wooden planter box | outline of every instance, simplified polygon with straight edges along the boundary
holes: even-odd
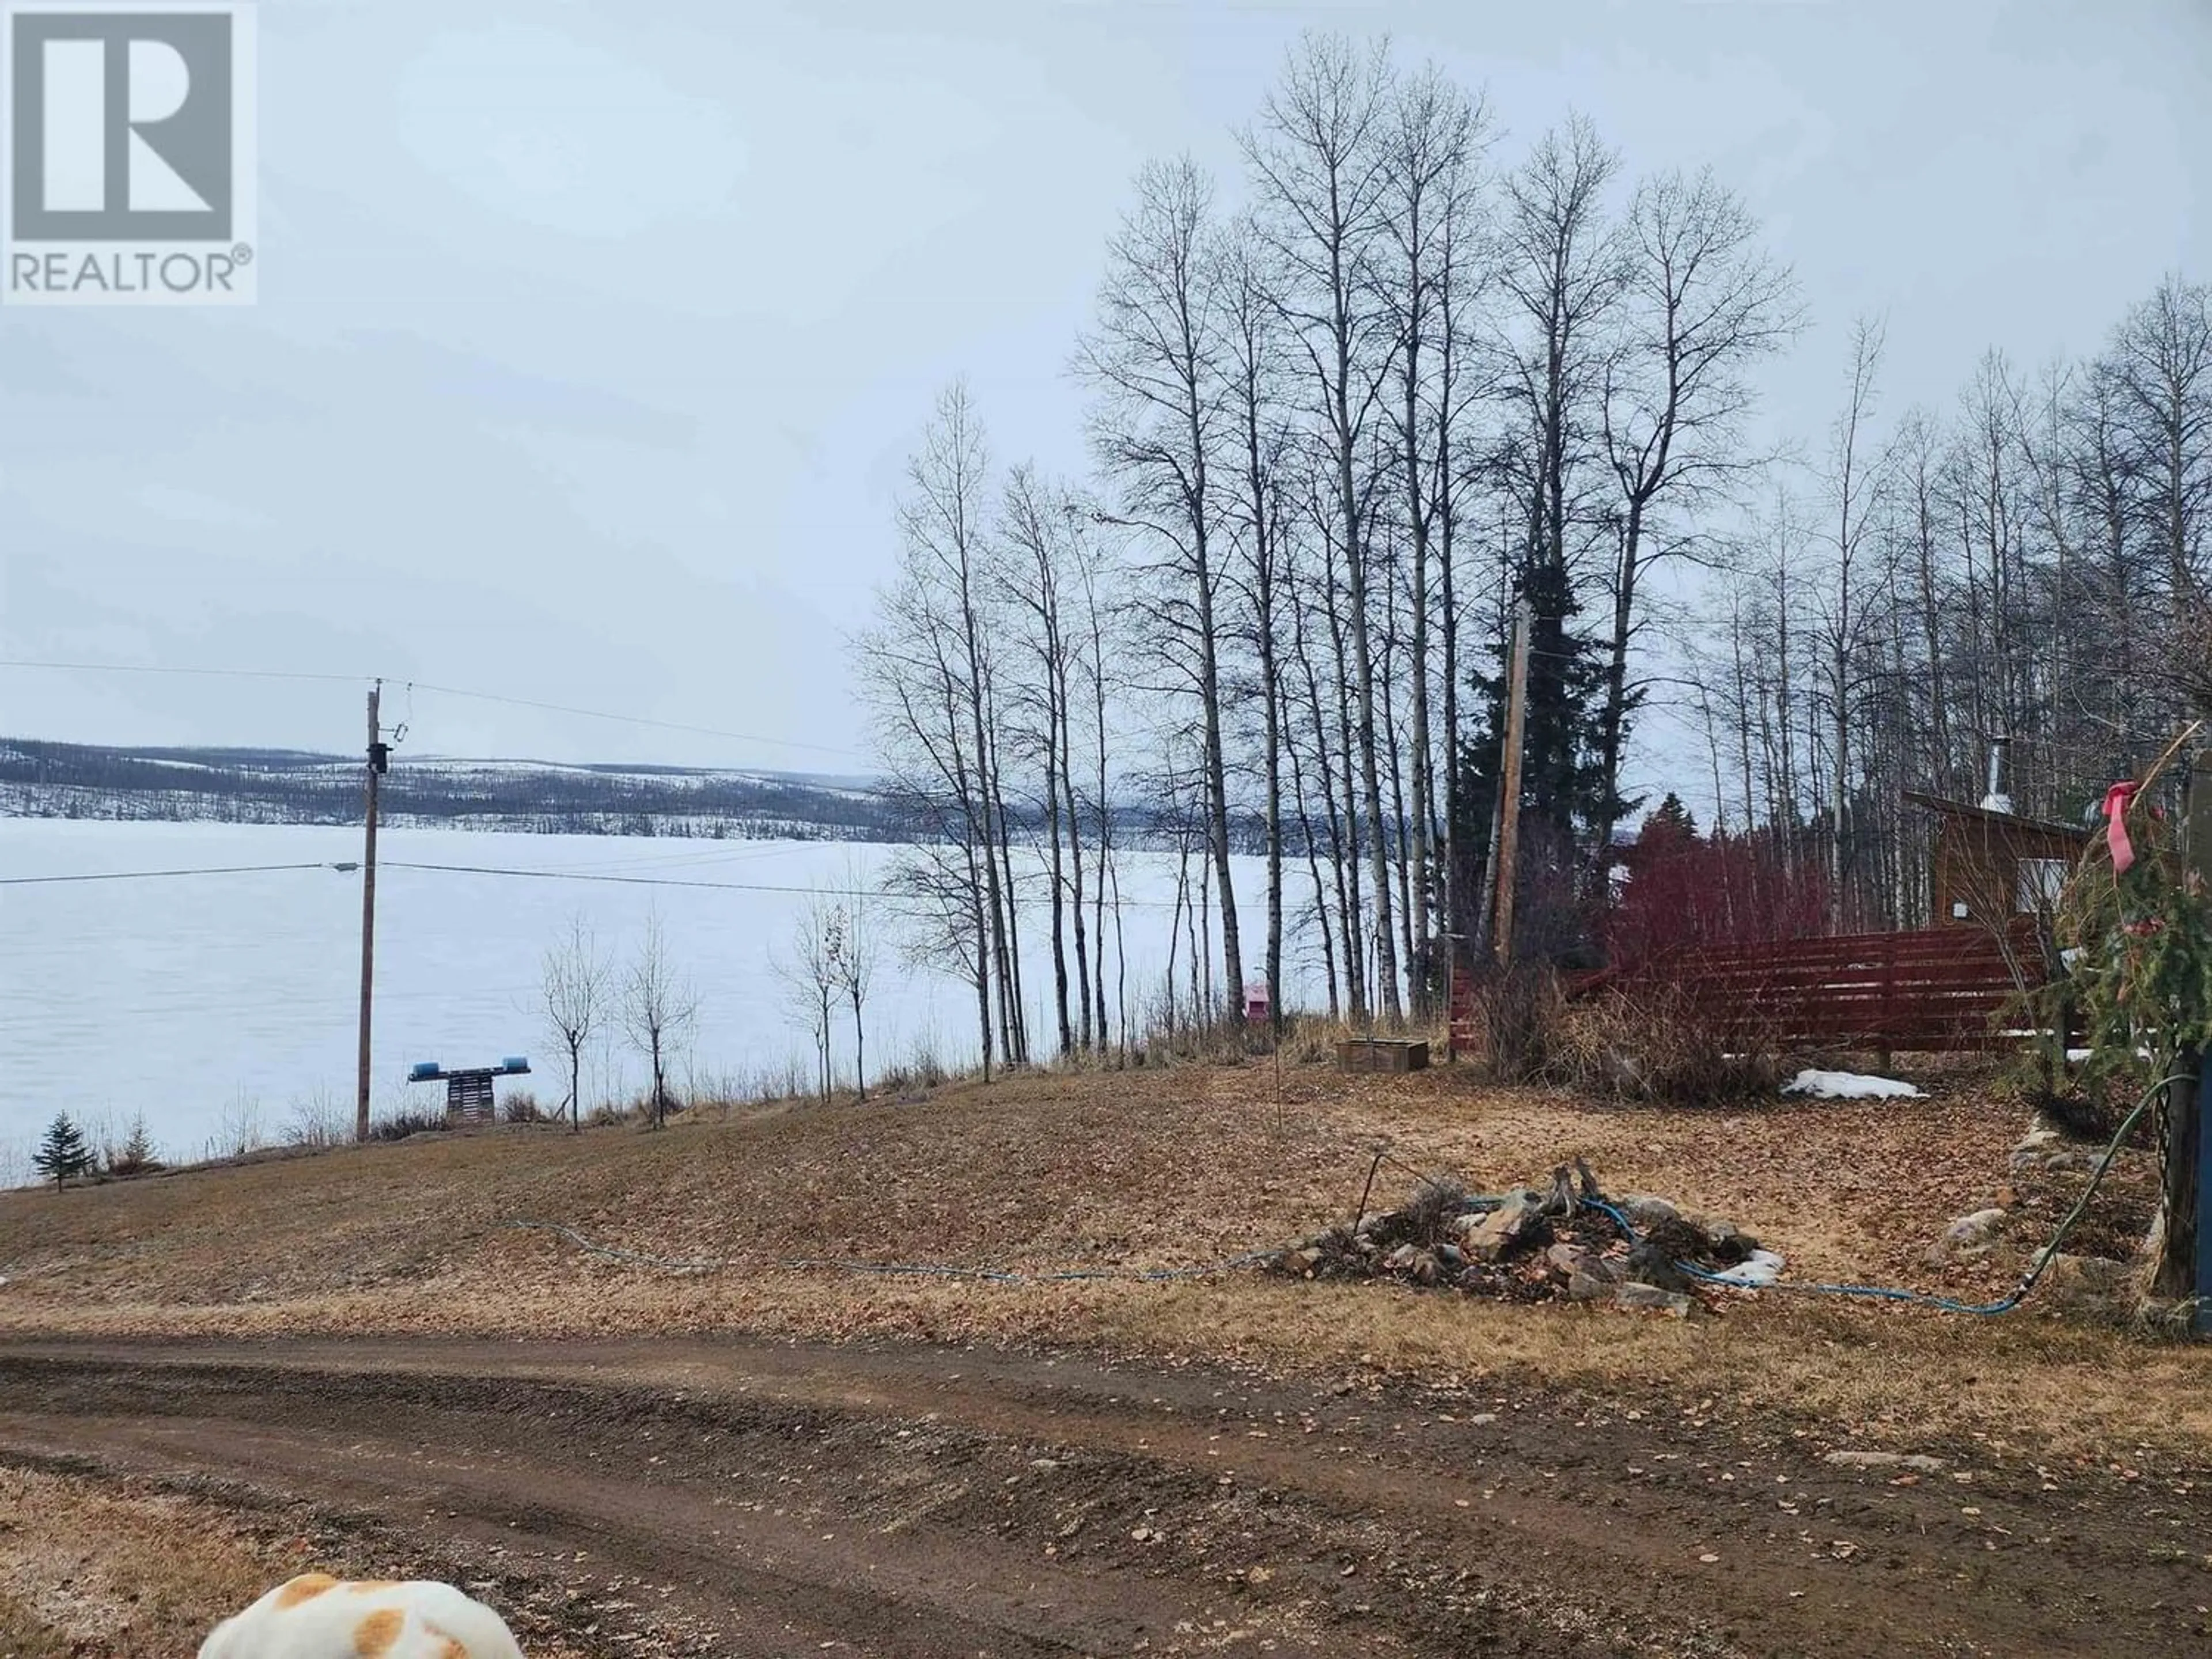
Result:
[[[1401,1073],[1428,1068],[1430,1043],[1423,1039],[1353,1038],[1340,1042],[1338,1051],[1340,1070],[1352,1073]]]

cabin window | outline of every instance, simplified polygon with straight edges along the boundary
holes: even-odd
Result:
[[[2018,865],[2016,911],[2022,913],[2049,912],[2056,908],[2069,872],[2069,861],[2060,859],[2022,859]]]

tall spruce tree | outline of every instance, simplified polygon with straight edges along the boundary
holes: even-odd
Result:
[[[1638,838],[1641,842],[1656,839],[1678,843],[1697,840],[1698,834],[1694,816],[1674,792],[1669,790],[1658,806],[1643,823]]]
[[[1523,757],[1525,829],[1540,832],[1547,840],[1549,857],[1571,863],[1579,832],[1587,840],[1634,810],[1636,805],[1609,790],[1601,740],[1601,710],[1607,670],[1601,645],[1576,631],[1572,623],[1581,609],[1570,574],[1559,560],[1540,557],[1528,563],[1523,580],[1532,613],[1526,715],[1526,751]],[[1639,687],[1626,693],[1624,706],[1632,713],[1642,703]],[[1497,684],[1502,714],[1503,678]]]

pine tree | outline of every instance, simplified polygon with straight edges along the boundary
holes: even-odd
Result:
[[[1675,793],[1669,790],[1658,807],[1644,821],[1639,833],[1639,843],[1665,842],[1676,845],[1697,841],[1698,835],[1694,817]]]
[[[58,1114],[39,1149],[33,1156],[33,1164],[41,1174],[54,1178],[59,1191],[70,1176],[82,1176],[94,1170],[96,1161],[80,1131],[65,1113]]]
[[[128,1137],[120,1152],[110,1152],[109,1162],[111,1173],[118,1175],[140,1174],[155,1167],[153,1146],[143,1113],[134,1118]]]
[[[1640,804],[1608,793],[1598,736],[1606,668],[1600,646],[1576,631],[1572,624],[1581,607],[1565,569],[1554,561],[1530,562],[1522,586],[1532,610],[1523,766],[1525,834],[1548,842],[1551,856],[1571,864],[1578,838],[1587,847],[1603,825],[1620,823]],[[1503,676],[1496,682],[1499,708],[1495,724],[1503,727]],[[1632,692],[1624,704],[1628,715],[1635,714],[1641,696]]]

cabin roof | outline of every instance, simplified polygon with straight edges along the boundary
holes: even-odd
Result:
[[[2028,817],[1996,811],[1976,805],[1945,799],[1914,790],[1903,791],[1903,798],[1911,803],[1946,816],[1981,823],[1986,826],[2065,837],[2085,842],[2095,836],[2096,826]]]

